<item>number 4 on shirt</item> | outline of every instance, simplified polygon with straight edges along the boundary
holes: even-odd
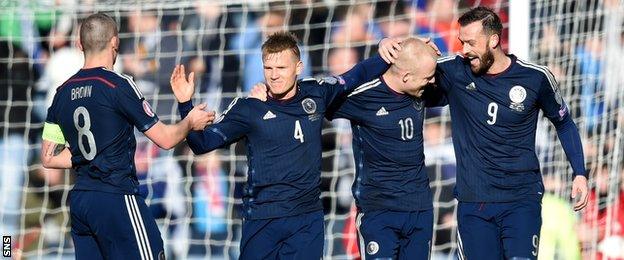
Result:
[[[302,143],[304,142],[304,137],[303,133],[299,120],[297,120],[295,121],[294,138],[298,140]]]

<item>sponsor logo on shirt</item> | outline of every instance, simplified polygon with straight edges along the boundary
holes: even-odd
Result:
[[[276,115],[270,111],[269,111],[263,116],[263,120],[267,120],[269,119],[276,118]]]
[[[474,90],[472,91],[476,90],[476,86],[474,82],[469,83],[471,84],[466,85],[465,89],[466,88],[468,90]]]
[[[386,107],[382,107],[377,111],[376,116],[384,116],[389,114],[385,108]]]

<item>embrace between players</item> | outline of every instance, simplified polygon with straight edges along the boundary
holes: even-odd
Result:
[[[76,169],[78,178],[70,197],[72,232],[78,258],[156,259],[164,256],[160,233],[142,198],[136,195],[137,182],[132,160],[135,146],[133,127],[137,127],[159,146],[169,148],[186,138],[194,154],[203,154],[245,138],[248,150],[248,179],[243,198],[244,207],[240,259],[322,259],[324,239],[324,217],[320,200],[321,132],[323,119],[344,118],[351,121],[356,174],[352,189],[358,211],[356,220],[362,259],[429,259],[433,226],[432,196],[425,170],[422,133],[425,107],[449,105],[457,167],[455,195],[459,202],[457,214],[458,228],[457,237],[460,259],[537,259],[541,221],[541,200],[544,190],[538,160],[535,153],[535,130],[540,109],[554,125],[574,173],[572,197],[576,199],[575,210],[581,210],[587,203],[587,178],[579,134],[550,70],[504,53],[500,45],[502,25],[497,15],[488,8],[477,7],[460,16],[459,40],[463,43],[463,55],[437,59],[436,47],[419,39],[385,39],[380,42],[379,55],[363,61],[342,75],[317,79],[296,80],[303,68],[296,39],[291,33],[281,32],[270,35],[261,48],[266,85],[258,84],[250,98],[236,98],[213,124],[214,113],[203,111],[205,105],[193,107],[191,100],[194,93],[193,72],[187,77],[183,66],[176,67],[171,77],[171,85],[183,120],[174,125],[161,124],[130,78],[110,71],[116,56],[118,43],[116,28],[103,14],[82,24],[81,47],[85,52],[85,67],[60,87],[49,110],[44,133],[42,156],[45,167]],[[106,45],[95,52],[87,41],[98,26],[109,24],[115,31],[95,39]],[[80,91],[86,82],[96,87],[76,100],[70,99],[71,91]]]

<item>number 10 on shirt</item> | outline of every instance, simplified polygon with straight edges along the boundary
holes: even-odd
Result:
[[[413,133],[414,129],[413,122],[411,118],[407,118],[399,120],[399,124],[401,128],[401,139],[404,140],[411,140],[413,137]]]

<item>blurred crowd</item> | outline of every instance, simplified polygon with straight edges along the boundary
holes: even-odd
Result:
[[[183,64],[196,75],[197,102],[207,102],[211,110],[222,111],[234,97],[245,95],[255,83],[263,81],[260,46],[267,35],[280,30],[289,30],[299,37],[305,69],[302,78],[344,73],[358,62],[376,53],[378,43],[382,38],[415,35],[431,38],[444,55],[454,54],[463,48],[457,38],[457,18],[466,9],[478,5],[489,6],[498,12],[505,26],[509,19],[508,0],[422,0],[332,1],[310,0],[258,2],[226,5],[220,1],[136,2],[100,2],[93,0],[60,0],[16,1],[0,2],[0,155],[2,176],[0,180],[0,234],[14,236],[14,246],[29,255],[72,254],[66,199],[73,180],[71,171],[42,169],[38,156],[41,132],[47,110],[57,87],[82,67],[83,58],[75,43],[80,20],[95,11],[105,11],[120,24],[120,54],[114,69],[130,75],[163,121],[178,120],[177,106],[169,85],[169,77],[175,64]],[[579,214],[573,211],[570,202],[571,172],[549,122],[540,120],[537,143],[544,174],[543,229],[540,244],[540,259],[624,259],[624,111],[620,107],[624,99],[624,69],[623,4],[616,0],[530,1],[531,32],[530,60],[551,68],[572,111],[582,136],[592,191],[588,208]],[[238,211],[241,204],[242,186],[246,180],[245,147],[241,143],[206,155],[194,156],[184,143],[170,151],[161,150],[139,133],[135,162],[143,196],[158,220],[170,257],[208,256],[229,258],[236,256],[241,222]],[[357,243],[353,219],[355,213],[350,188],[353,177],[350,125],[345,121],[326,122],[323,136],[322,196],[326,215],[326,256],[342,255],[357,258]],[[455,202],[453,195],[455,164],[448,113],[445,108],[427,109],[424,129],[426,162],[435,200],[433,259],[455,259]],[[503,45],[507,49],[508,27],[504,26]]]

